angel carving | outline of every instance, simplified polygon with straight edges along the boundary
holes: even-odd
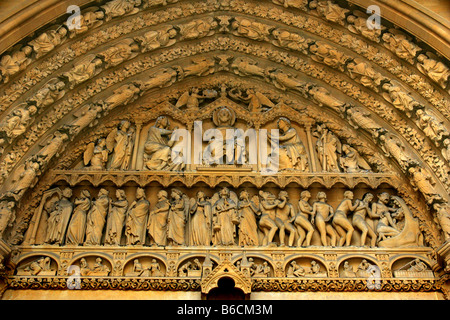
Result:
[[[131,127],[131,122],[124,120],[113,130],[109,134],[106,139],[106,146],[109,152],[112,153],[112,158],[109,167],[112,170],[127,170],[129,167],[131,157],[134,144],[135,129]]]
[[[245,94],[235,88],[229,92],[230,97],[249,103],[248,108],[251,112],[264,112],[269,110],[275,107],[275,104],[268,98],[263,94],[253,89],[246,90]]]
[[[234,22],[232,24],[233,34],[240,36],[244,36],[253,40],[262,41],[269,41],[269,37],[272,30],[276,28],[273,26],[267,25],[241,17],[236,17]]]
[[[264,78],[265,76],[265,71],[263,68],[259,67],[257,62],[255,60],[245,57],[239,57],[234,60],[234,61],[231,66],[231,68],[235,74],[246,76],[250,76],[252,75],[259,76]]]
[[[109,152],[106,146],[106,139],[102,138],[98,139],[96,143],[93,142],[89,143],[83,155],[83,163],[86,168],[94,170],[104,170],[106,167]]]
[[[371,167],[369,165],[360,155],[355,149],[345,143],[342,147],[342,154],[339,161],[341,166],[345,172],[350,173],[366,171],[366,172],[371,171]]]
[[[198,88],[192,88],[191,92],[187,91],[181,95],[177,102],[175,106],[177,108],[181,108],[185,106],[186,106],[188,110],[198,110],[199,106],[199,105],[203,100],[204,99],[214,98],[218,95],[217,91],[213,90],[204,90],[201,95],[200,92]]]
[[[215,33],[215,29],[218,25],[217,21],[212,17],[205,17],[207,18],[194,20],[188,23],[177,26],[178,29],[180,30],[181,40],[189,39],[196,39],[204,37],[213,35]]]
[[[141,36],[135,37],[135,41],[139,43],[141,48],[141,52],[143,53],[155,50],[161,47],[167,47],[175,44],[177,40],[175,39],[177,32],[173,27],[169,25],[162,28],[158,30],[153,30],[148,32]]]

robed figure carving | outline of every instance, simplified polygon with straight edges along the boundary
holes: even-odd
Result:
[[[256,195],[251,198],[246,190],[245,190],[240,193],[239,197],[239,201],[237,207],[239,219],[239,228],[238,241],[240,246],[257,246],[259,243],[258,231],[258,227],[257,223],[256,216],[261,214],[259,207],[259,199]]]
[[[79,198],[75,199],[74,203],[75,207],[73,214],[68,227],[66,239],[66,244],[73,245],[80,245],[83,243],[85,234],[86,226],[87,213],[91,207],[91,202],[90,198],[91,196],[88,190],[83,190]]]
[[[144,245],[145,239],[145,226],[147,222],[147,218],[149,210],[149,201],[145,199],[145,192],[143,188],[138,188],[136,192],[136,200],[132,202],[128,209],[127,214],[127,218],[125,228],[125,233],[127,240],[127,245]]]
[[[105,189],[101,189],[98,194],[97,199],[93,203],[92,207],[87,216],[86,235],[85,245],[100,245],[105,224],[107,215],[109,211],[110,204],[109,191]]]
[[[170,170],[172,169],[170,165],[171,161],[172,146],[176,143],[170,139],[173,132],[174,131],[169,129],[170,124],[169,119],[165,116],[159,116],[154,125],[149,128],[147,139],[144,146],[144,167],[150,170]]]
[[[171,197],[172,199],[167,222],[167,239],[169,245],[185,245],[186,235],[186,223],[189,212],[189,198],[178,189],[173,189],[171,193]]]
[[[153,209],[150,213],[147,226],[148,233],[150,237],[150,243],[162,246],[166,245],[167,239],[167,223],[169,212],[171,207],[167,191],[161,189],[157,195],[158,201]]]
[[[318,137],[316,144],[316,148],[319,160],[323,171],[332,172],[340,172],[339,159],[338,155],[342,152],[342,146],[340,140],[330,131],[324,126],[318,125],[314,135]]]
[[[112,154],[111,161],[109,167],[112,170],[127,170],[129,166],[132,154],[134,142],[134,134],[135,136],[134,128],[130,127],[131,125],[129,121],[125,120],[120,123],[118,127],[109,134],[106,139],[107,148]]]
[[[222,190],[214,195],[212,199],[213,204],[213,224],[214,238],[213,243],[216,245],[235,245],[236,225],[239,224],[236,210],[237,202],[237,198],[236,194],[227,188],[223,188]]]
[[[122,234],[123,229],[125,224],[125,220],[126,214],[128,207],[128,201],[124,191],[120,189],[116,191],[116,201],[111,202],[111,208],[109,213],[108,218],[105,235],[105,244],[112,245],[120,245]]]
[[[209,246],[211,243],[212,219],[212,210],[211,203],[207,200],[205,195],[203,191],[198,191],[196,197],[191,199],[190,204],[190,218],[189,225],[190,229],[189,234],[189,244],[195,246]]]
[[[291,126],[290,121],[286,118],[282,117],[277,121],[277,125],[279,129],[279,133],[278,137],[279,141],[279,170],[294,169],[302,171],[306,171],[309,169],[308,158],[307,152],[295,128]],[[272,140],[272,135],[268,132],[268,138]]]
[[[74,206],[70,199],[72,195],[72,191],[70,188],[66,188],[61,192],[61,196],[60,200],[55,203],[54,209],[49,215],[48,221],[46,238],[44,242],[50,244],[62,244],[65,237],[66,231],[69,221],[71,215],[73,211]]]

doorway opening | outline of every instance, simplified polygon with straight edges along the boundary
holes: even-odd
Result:
[[[232,278],[228,277],[224,277],[218,280],[218,287],[210,290],[210,292],[206,295],[205,300],[249,300],[251,294],[246,294],[240,289],[235,287],[235,282]]]

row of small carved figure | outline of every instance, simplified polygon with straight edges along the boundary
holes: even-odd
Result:
[[[198,191],[196,198],[191,198],[175,187],[170,193],[161,189],[157,194],[157,201],[151,210],[144,189],[138,187],[135,200],[129,203],[123,190],[116,190],[116,200],[111,199],[108,190],[101,188],[96,199],[92,201],[89,190],[82,190],[80,196],[71,202],[72,190],[68,187],[61,192],[57,201],[47,209],[48,216],[44,244],[97,246],[104,245],[121,246],[149,245],[166,246],[278,246],[312,246],[314,233],[318,230],[321,246],[347,246],[354,245],[358,238],[352,240],[356,230],[361,231],[359,247],[367,245],[375,247],[378,242],[399,235],[405,226],[405,216],[411,215],[402,199],[384,192],[378,195],[378,201],[374,202],[374,194],[366,193],[362,199],[353,200],[353,191],[346,191],[342,200],[335,210],[328,202],[326,192],[318,192],[316,201],[312,205],[308,202],[311,197],[309,190],[301,192],[297,210],[289,200],[288,193],[282,189],[277,197],[270,192],[260,190],[258,195],[251,196],[247,190],[240,191],[239,197],[234,191],[224,188],[208,198],[203,191]]]
[[[157,259],[153,258],[149,261],[142,263],[137,257],[129,267],[123,266],[119,268],[124,276],[139,277],[163,277],[167,276],[165,269]],[[235,261],[235,267],[246,276],[257,278],[273,277],[274,275],[272,266],[266,261],[261,261],[257,262],[251,257]],[[315,260],[311,260],[309,267],[304,263],[299,263],[295,260],[291,260],[286,266],[286,277],[328,277],[327,271],[323,269],[321,263]],[[102,258],[97,257],[94,264],[89,264],[85,258],[81,258],[76,264],[66,269],[69,276],[74,270],[78,276],[107,276],[111,275],[111,268],[104,264]],[[374,271],[378,272],[378,277],[381,277],[380,269],[363,258],[356,268],[348,260],[344,261],[342,266],[339,272],[339,276],[345,278],[366,278],[374,275]],[[48,257],[41,257],[37,259],[19,266],[16,273],[18,275],[47,276],[50,275],[56,275],[57,271],[52,266],[52,260]],[[180,277],[197,277],[206,276],[205,271],[211,272],[217,265],[212,263],[206,267],[206,260],[201,262],[199,258],[194,258],[185,262],[178,267],[176,274]],[[416,258],[400,266],[394,271],[394,275],[405,276],[433,276],[432,272],[426,264],[418,258]]]

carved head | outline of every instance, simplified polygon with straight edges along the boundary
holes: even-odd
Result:
[[[352,193],[354,192],[347,190],[349,191],[345,191],[344,194],[344,198],[349,199],[353,199],[354,194]]]
[[[321,191],[320,193],[319,191],[316,197],[318,201],[323,201],[324,203],[327,199],[327,197],[326,193]]]
[[[302,199],[306,199],[306,200],[312,197],[311,196],[311,195],[309,191],[305,190],[306,191],[301,192],[300,197]]]
[[[69,188],[65,188],[62,192],[63,197],[68,198],[70,198],[72,195],[72,190]]]

